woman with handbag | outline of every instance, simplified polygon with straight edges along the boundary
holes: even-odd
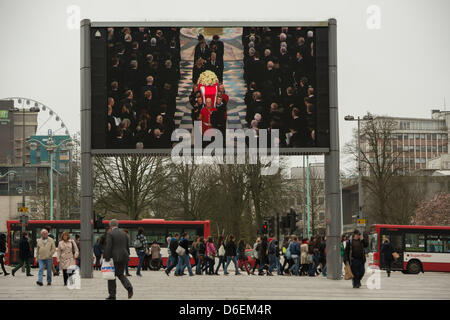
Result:
[[[70,234],[66,231],[62,233],[61,238],[58,245],[57,252],[57,259],[59,263],[60,267],[63,271],[64,285],[65,287],[67,284],[68,276],[67,269],[71,266],[76,265],[76,260],[79,255],[78,247],[74,241],[70,239]]]
[[[216,251],[214,246],[213,239],[210,235],[207,240],[206,247],[206,266],[205,268],[206,274],[212,275],[214,272],[214,268]]]

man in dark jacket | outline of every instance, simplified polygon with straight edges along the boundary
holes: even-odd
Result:
[[[110,221],[111,232],[110,230],[107,234],[106,241],[106,247],[104,253],[104,257],[105,261],[109,261],[112,257],[115,270],[115,275],[121,282],[124,287],[128,292],[128,298],[131,298],[133,294],[133,288],[130,282],[124,274],[125,268],[128,263],[130,253],[127,234],[122,230],[118,228],[118,222],[115,218]],[[112,280],[108,280],[108,286],[109,296],[107,300],[116,300],[116,279]]]
[[[388,278],[389,277],[390,277],[393,259],[393,255],[394,250],[391,243],[390,244],[389,239],[386,238],[381,248],[381,253],[384,264],[386,268]]]
[[[4,264],[4,256],[6,252],[6,238],[5,234],[1,233],[0,236],[0,262],[3,272],[5,276],[6,276],[10,274],[6,271]],[[2,274],[1,271],[0,274]]]
[[[178,255],[178,263],[176,267],[175,275],[178,276],[182,275],[185,265],[188,269],[189,275],[193,276],[192,268],[190,263],[189,248],[189,235],[188,233],[184,233],[181,239],[180,238],[179,246],[183,248],[184,250],[184,254],[182,255]]]
[[[369,247],[367,242],[358,230],[355,230],[351,239],[347,240],[347,243],[344,254],[344,263],[349,262],[352,272],[354,276],[352,280],[353,284],[353,288],[357,288],[361,287],[361,279],[363,278],[365,271],[365,261],[366,261],[364,248]]]
[[[22,267],[25,263],[26,269],[26,275],[29,276],[33,276],[30,272],[30,263],[29,261],[32,256],[31,251],[31,249],[29,243],[29,236],[27,232],[24,232],[21,239],[19,243],[19,256],[20,262],[12,271],[12,275],[14,276],[16,271]]]
[[[178,255],[176,252],[179,243],[178,238],[179,240],[179,234],[175,232],[174,237],[171,238],[169,245],[170,255],[167,261],[167,267],[165,271],[168,277],[170,273],[170,272],[173,268],[177,266],[178,260]]]
[[[237,247],[235,241],[235,237],[232,235],[230,235],[229,240],[226,244],[225,247],[225,253],[227,261],[224,268],[224,275],[228,275],[227,269],[231,261],[233,261],[235,268],[236,272],[235,273],[236,275],[240,275],[240,274],[237,261]]]

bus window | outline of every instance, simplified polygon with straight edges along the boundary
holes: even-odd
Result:
[[[193,241],[194,240],[196,235],[198,235],[197,229],[191,229],[185,228],[184,231],[185,232],[189,234],[189,242]],[[202,234],[201,236],[203,236]]]
[[[444,248],[443,252],[446,253],[450,253],[450,239],[444,239],[443,244],[444,244]]]
[[[442,253],[443,251],[443,244],[439,236],[440,235],[427,235],[427,252]]]
[[[161,246],[166,246],[166,231],[165,229],[156,227],[157,228],[152,228],[148,230],[148,234],[146,231],[147,240],[149,245],[150,245],[155,241]]]
[[[167,231],[168,235],[169,236],[174,237],[175,233],[178,233],[181,237],[182,231],[182,229],[180,228],[169,227]]]
[[[405,236],[405,251],[408,252],[424,252],[425,250],[425,238],[424,234],[412,233],[406,233]]]
[[[369,235],[369,248],[370,252],[377,252],[378,250],[378,235],[377,233],[373,233]]]

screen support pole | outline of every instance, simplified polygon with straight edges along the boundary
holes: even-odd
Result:
[[[340,174],[339,157],[338,98],[337,75],[337,44],[336,19],[328,19],[328,26],[329,74],[329,93],[330,115],[330,149],[329,153],[325,154],[325,182],[326,204],[326,231],[327,241],[326,245],[327,251],[327,278],[337,280],[341,279],[342,269],[340,242],[341,221],[340,216],[340,187],[339,178]]]
[[[81,199],[80,228],[81,232],[80,239],[81,278],[93,278],[93,265],[92,226],[91,222],[92,216],[92,166],[91,143],[91,59],[90,36],[91,31],[89,19],[82,20],[80,29],[81,33],[81,65],[80,69],[81,89],[81,103],[80,107],[81,115]]]

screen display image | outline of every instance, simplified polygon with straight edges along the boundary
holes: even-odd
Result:
[[[191,135],[196,125],[201,134],[215,136],[210,140],[219,139],[207,129],[216,129],[222,133],[222,139],[226,139],[230,129],[251,129],[256,137],[261,130],[278,130],[277,146],[282,150],[292,150],[300,148],[329,148],[328,59],[327,27],[290,26],[204,27],[119,27],[92,28],[91,46],[92,58],[92,148],[113,150],[146,149],[171,150],[178,141],[172,141],[172,133],[178,129],[187,130]]]

